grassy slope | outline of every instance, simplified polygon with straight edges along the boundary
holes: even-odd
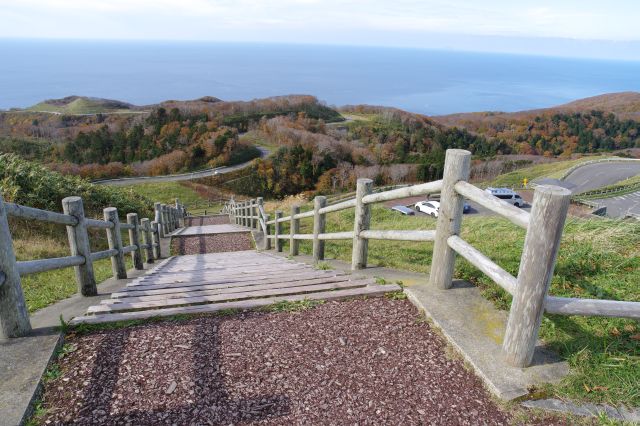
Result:
[[[131,110],[112,106],[108,102],[104,102],[98,99],[79,98],[63,105],[56,105],[45,102],[41,102],[26,109],[27,111],[42,112],[50,112],[66,114],[87,114],[108,113],[112,113],[116,112],[121,113],[132,112]]]
[[[551,393],[563,397],[618,404],[640,405],[640,344],[638,340],[640,331],[636,321],[595,317],[570,317],[545,315],[541,330],[541,338],[571,364],[572,373],[562,384],[551,389]],[[550,293],[559,296],[640,301],[640,224],[603,220],[570,219],[566,225],[558,262]],[[517,274],[525,232],[505,220],[493,217],[467,217],[463,222],[462,237],[512,274]],[[369,264],[428,273],[432,256],[432,244],[388,241],[371,241],[369,247]],[[399,216],[380,206],[375,206],[373,210],[372,229],[435,229],[435,220],[427,217]],[[472,282],[481,288],[484,295],[502,309],[508,309],[511,297],[466,261],[459,259],[456,265],[456,276]],[[327,217],[327,232],[345,231],[353,228],[354,211],[344,211]],[[326,258],[334,258],[351,261],[351,241],[333,241],[326,244]],[[303,220],[301,233],[312,233],[310,220]],[[310,253],[312,248],[308,241],[301,241],[301,252]]]
[[[206,212],[217,212],[222,208],[222,204],[215,204],[210,207],[192,208],[188,206],[208,200],[196,191],[180,182],[162,182],[160,183],[145,183],[125,187],[138,194],[157,201],[168,204],[174,204],[177,197],[182,203],[187,206],[189,213],[197,215]]]

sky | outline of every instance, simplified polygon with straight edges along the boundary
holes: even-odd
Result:
[[[612,59],[640,60],[640,0],[390,0],[61,0],[0,0],[0,38],[180,40],[332,44],[430,48]]]

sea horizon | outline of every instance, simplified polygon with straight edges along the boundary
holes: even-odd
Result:
[[[640,61],[561,57],[505,53],[491,53],[438,49],[308,44],[184,41],[143,41],[54,39],[0,39],[0,57],[5,58],[0,65],[0,109],[24,108],[45,100],[74,95],[114,99],[138,105],[151,105],[168,99],[183,100],[212,96],[228,101],[253,99],[290,94],[308,94],[335,106],[362,104],[388,106],[429,115],[479,111],[500,111],[509,112],[549,107],[587,97],[613,92],[640,91]]]

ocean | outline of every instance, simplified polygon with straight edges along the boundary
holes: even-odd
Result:
[[[0,109],[29,106],[46,99],[77,95],[116,99],[139,105],[150,104],[169,99],[194,99],[207,95],[226,100],[245,100],[285,94],[311,94],[331,105],[364,104],[392,106],[414,112],[432,115],[474,111],[514,111],[552,106],[581,98],[616,91],[640,91],[640,62],[598,60],[415,49],[302,45],[192,42],[136,42],[13,40],[0,40]]]

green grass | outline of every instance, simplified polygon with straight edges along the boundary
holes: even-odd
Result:
[[[186,204],[203,201],[203,198],[194,190],[178,182],[170,181],[168,182],[146,183],[124,186],[125,188],[129,189],[138,194],[158,202],[169,204],[174,204],[177,197],[181,203]]]
[[[558,179],[562,177],[565,172],[572,167],[583,162],[595,160],[599,158],[605,158],[609,156],[589,156],[573,160],[554,162],[535,165],[530,167],[524,168],[508,173],[499,176],[490,182],[489,186],[518,186],[522,184],[524,178],[527,178],[529,182],[537,178],[554,178]]]
[[[640,406],[640,347],[638,323],[630,320],[595,317],[545,315],[539,335],[548,345],[570,363],[572,374],[559,385],[547,390],[552,395],[587,401]],[[607,220],[589,220],[570,218],[566,225],[550,293],[557,296],[640,301],[640,224]],[[498,217],[464,217],[462,237],[513,275],[517,275],[525,231]],[[369,242],[369,264],[411,271],[429,273],[433,244],[374,240]],[[509,309],[510,296],[483,274],[463,259],[458,258],[455,276],[470,281],[479,287],[484,295],[501,309]],[[374,206],[371,229],[434,229],[436,221],[430,217],[418,216],[400,216],[381,206]],[[344,211],[327,215],[327,232],[347,231],[353,228],[354,211]],[[350,262],[351,258],[351,241],[329,241],[325,248],[326,257]],[[300,246],[301,253],[311,254],[311,243],[302,239]],[[311,233],[311,220],[301,221],[301,233]]]
[[[39,112],[48,112],[66,114],[86,114],[109,113],[135,113],[138,111],[132,111],[129,109],[123,108],[121,104],[117,103],[112,103],[106,100],[80,97],[66,104],[56,105],[46,102],[41,102],[25,109],[28,111]]]

